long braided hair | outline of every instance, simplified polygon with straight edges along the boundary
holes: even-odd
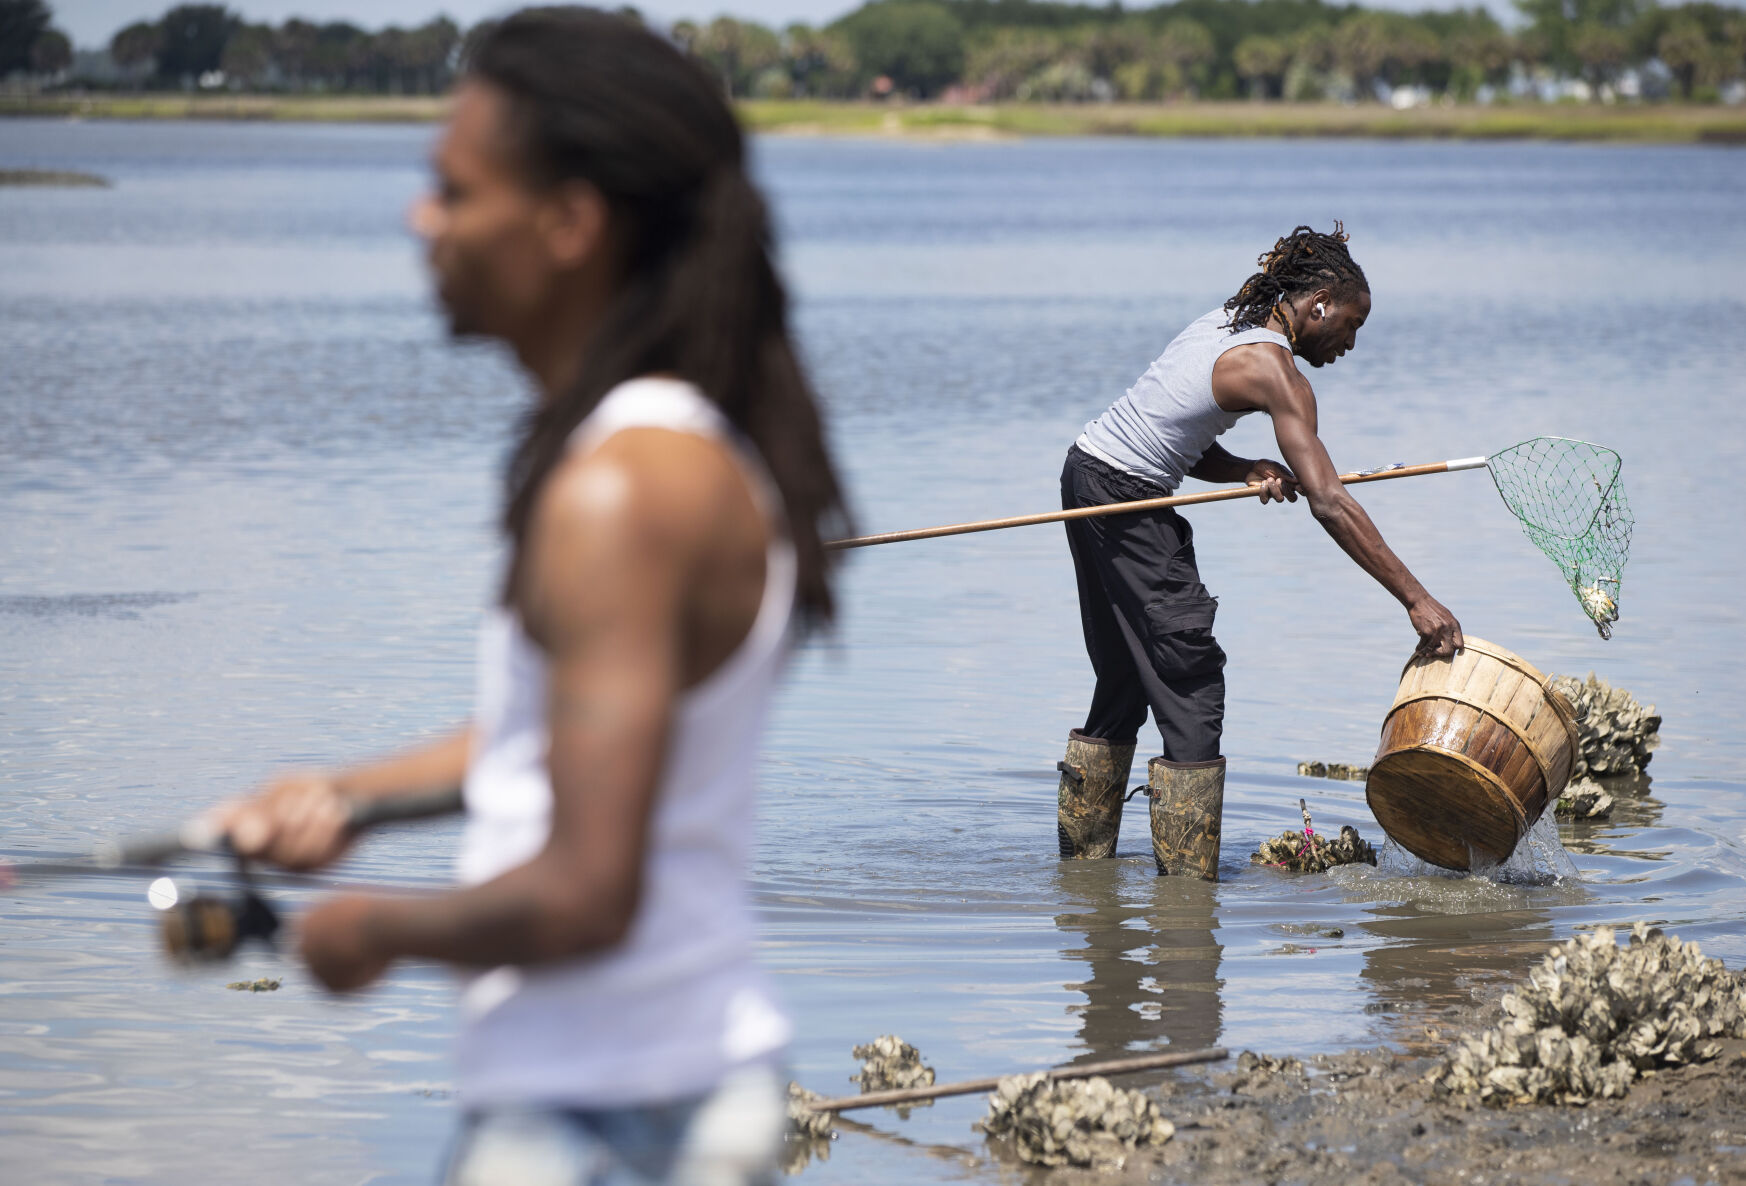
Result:
[[[540,490],[566,452],[572,431],[615,384],[643,375],[669,371],[696,384],[757,450],[780,492],[798,562],[798,605],[804,626],[828,622],[834,610],[825,537],[848,528],[842,489],[828,452],[814,393],[788,334],[786,294],[771,261],[772,237],[765,206],[746,171],[744,138],[716,80],[703,66],[623,16],[578,7],[526,8],[487,28],[471,46],[467,74],[498,87],[511,103],[513,147],[535,180],[549,184],[584,178],[603,194],[628,241],[628,276],[589,342],[578,381],[534,412],[508,466],[504,525],[515,549],[504,593],[507,603],[516,601],[524,545]]]
[[[1298,226],[1288,235],[1277,240],[1273,248],[1258,258],[1259,271],[1248,278],[1236,294],[1222,306],[1230,316],[1227,326],[1234,331],[1264,326],[1277,308],[1290,298],[1325,287],[1337,295],[1350,295],[1370,289],[1363,271],[1352,258],[1346,245],[1349,238],[1337,220],[1331,233],[1319,233],[1307,226]],[[1282,311],[1281,316],[1294,349],[1296,345],[1295,327]]]

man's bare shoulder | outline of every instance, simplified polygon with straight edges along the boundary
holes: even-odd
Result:
[[[1306,397],[1314,398],[1308,383],[1296,366],[1289,351],[1277,343],[1255,342],[1233,347],[1225,351],[1213,365],[1212,386],[1215,402],[1226,412],[1261,411],[1272,412],[1283,403],[1294,403]]]
[[[656,620],[678,612],[697,574],[763,558],[765,524],[726,443],[695,434],[659,428],[622,429],[593,449],[564,457],[543,486],[533,515],[526,557],[528,582],[520,602],[529,631],[547,650],[556,651],[605,621]]]
[[[593,449],[568,455],[553,471],[540,497],[538,518],[563,534],[628,530],[649,543],[684,544],[706,539],[740,506],[755,516],[739,468],[725,443],[696,433],[653,427],[621,429]]]

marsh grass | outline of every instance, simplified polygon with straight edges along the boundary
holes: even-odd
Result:
[[[752,130],[777,134],[844,135],[928,139],[993,139],[1036,136],[1103,135],[1151,137],[1241,137],[1425,139],[1527,139],[1606,142],[1746,144],[1746,111],[1724,107],[1668,104],[1615,106],[1550,104],[1436,106],[1400,111],[1376,105],[1245,103],[947,105],[788,100],[746,100],[739,103],[740,114]],[[441,96],[141,95],[0,97],[0,116],[57,116],[99,119],[197,119],[327,122],[421,122],[439,119],[447,108]]]

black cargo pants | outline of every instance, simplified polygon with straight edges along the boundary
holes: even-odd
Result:
[[[1211,632],[1217,603],[1198,578],[1190,524],[1172,510],[1069,520],[1065,524],[1075,566],[1084,638],[1097,681],[1083,733],[1120,743],[1135,739],[1150,707],[1163,740],[1163,756],[1174,762],[1208,761],[1219,756],[1224,706],[1226,656]],[[1164,496],[1164,489],[1106,464],[1076,447],[1070,448],[1062,475],[1063,509]]]

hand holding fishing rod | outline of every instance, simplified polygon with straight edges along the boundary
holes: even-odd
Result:
[[[285,868],[299,870],[320,867],[332,859],[313,861],[283,860],[265,853],[264,824],[250,817],[243,821],[250,833],[239,838],[238,827],[230,823],[250,807],[252,801],[240,800],[187,820],[174,831],[114,841],[102,841],[95,847],[89,867],[108,869],[157,866],[185,855],[201,853],[241,855],[250,858],[266,857]],[[334,789],[328,801],[319,801],[308,791],[310,821],[345,844],[368,827],[383,823],[434,816],[460,810],[460,790],[449,788],[403,795],[355,800]],[[87,866],[79,864],[29,865],[28,869],[84,870]],[[314,780],[297,780],[314,790]]]
[[[255,888],[250,871],[250,854],[238,840],[253,840],[257,851],[272,835],[268,823],[246,814],[252,801],[243,801],[186,824],[174,835],[119,846],[118,853],[157,858],[151,864],[188,851],[229,852],[234,858],[239,891],[235,898],[198,893],[186,897],[172,878],[160,877],[148,890],[148,901],[162,913],[162,934],[166,952],[180,960],[224,960],[249,939],[271,944],[281,924],[276,912]],[[462,799],[459,787],[358,799],[344,796],[322,780],[306,778],[277,788],[268,795],[283,794],[292,801],[300,830],[293,852],[341,853],[358,834],[378,824],[448,815],[461,809]],[[237,837],[235,829],[225,830],[228,819],[254,828],[254,837]],[[121,864],[148,863],[124,859]]]
[[[338,771],[302,771],[281,776],[254,794],[223,804],[209,816],[214,826],[226,833],[239,854],[294,870],[306,871],[320,868],[339,858],[357,833],[371,824],[460,810],[457,788],[466,774],[471,738],[471,727],[462,727],[423,745]]]
[[[209,854],[230,857],[239,890],[233,898],[199,891],[189,894],[172,877],[160,876],[148,887],[147,901],[161,913],[164,946],[171,956],[185,960],[223,960],[249,939],[270,944],[281,926],[277,913],[255,887],[250,863],[276,840],[296,839],[292,854],[322,851],[327,859],[297,863],[274,861],[290,868],[315,868],[340,854],[358,834],[380,824],[442,816],[462,809],[458,786],[365,797],[349,796],[334,789],[331,781],[305,776],[280,783],[257,799],[242,800],[192,818],[171,832],[98,844],[88,860],[32,862],[0,869],[0,881],[7,883],[97,872],[151,871],[187,855]],[[284,818],[299,822],[300,833],[277,828],[268,821],[252,820],[254,836],[237,837],[236,824],[251,824],[250,812],[265,803],[296,808]]]

